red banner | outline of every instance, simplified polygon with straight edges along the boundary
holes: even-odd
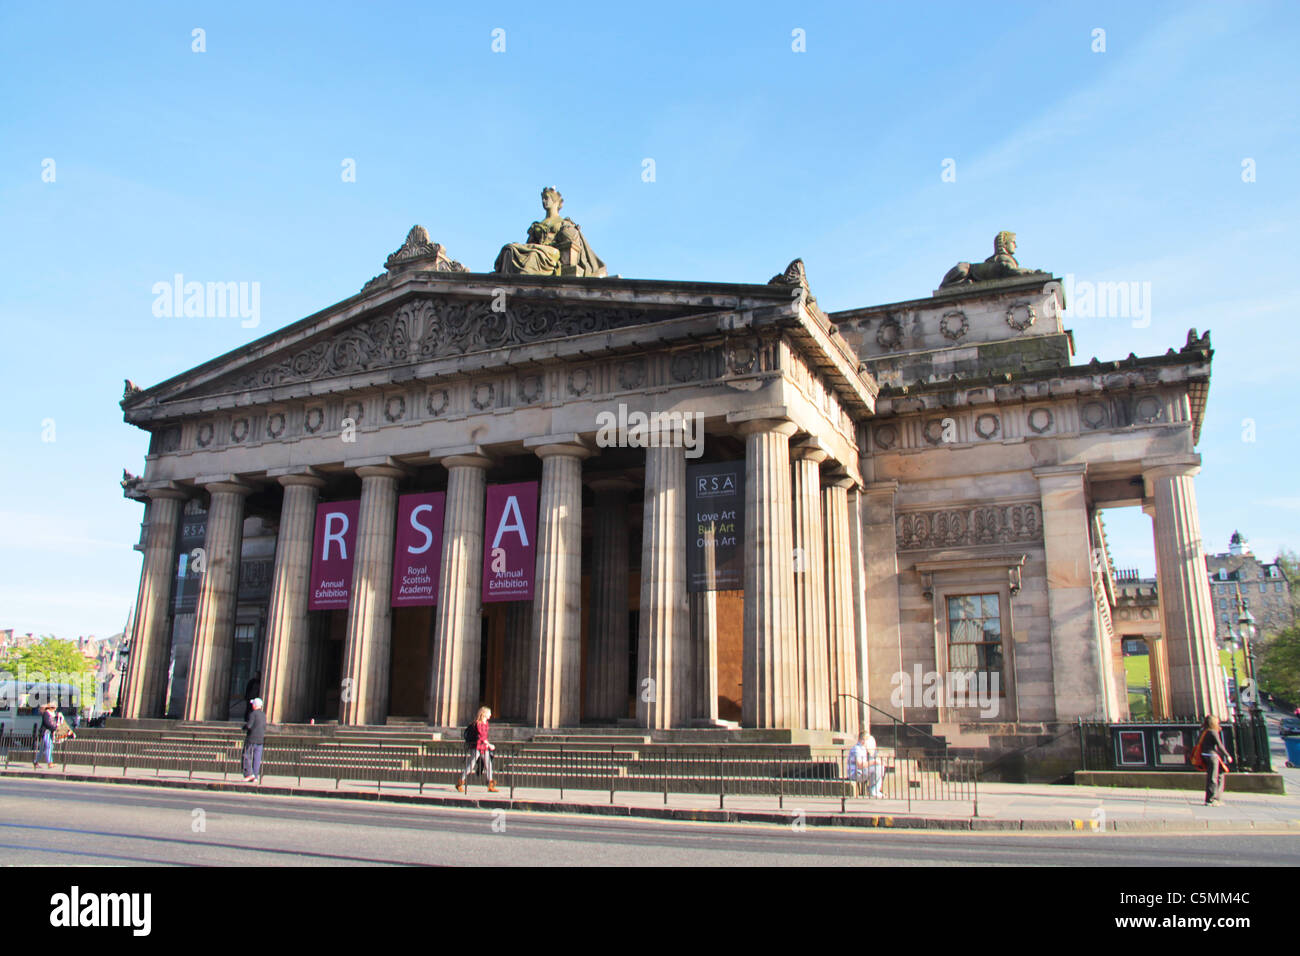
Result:
[[[394,556],[391,607],[434,605],[438,601],[446,492],[401,495],[398,500],[396,539]]]
[[[487,486],[486,495],[482,599],[484,603],[533,599],[533,581],[535,565],[537,504],[539,487],[537,481]]]
[[[349,605],[360,500],[319,503],[317,508],[308,606],[309,610],[346,609]]]

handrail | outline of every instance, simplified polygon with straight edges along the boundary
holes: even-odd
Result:
[[[927,737],[943,747],[945,759],[948,755],[948,742],[929,733],[871,704],[867,701],[853,694],[841,693],[838,697],[849,697],[870,709],[890,719],[894,724],[894,741],[896,747],[898,739],[897,727],[901,725],[918,734]]]

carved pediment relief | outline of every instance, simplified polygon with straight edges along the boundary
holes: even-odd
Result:
[[[493,299],[484,297],[421,297],[407,301],[386,312],[360,319],[344,328],[333,330],[186,395],[227,393],[351,375],[361,372],[402,366],[500,348],[523,346],[546,340],[623,328],[701,312],[697,309],[648,309],[547,301],[538,303],[516,298],[502,311],[493,311]]]

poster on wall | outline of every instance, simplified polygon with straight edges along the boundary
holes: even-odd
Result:
[[[437,603],[441,568],[445,491],[402,495],[398,499],[392,583],[391,607],[433,605]]]
[[[1160,765],[1185,766],[1189,761],[1189,749],[1185,731],[1180,729],[1165,730],[1161,729],[1156,732],[1157,740],[1157,760]]]
[[[744,485],[745,461],[687,465],[686,533],[688,591],[693,592],[742,589],[744,584]]]
[[[486,487],[486,498],[483,559],[482,598],[483,603],[531,600],[533,596],[533,581],[535,565],[537,513],[539,482],[533,481]]]
[[[308,606],[309,610],[347,609],[349,604],[360,501],[358,500],[322,503],[317,505]]]
[[[1118,765],[1123,766],[1144,766],[1148,764],[1145,732],[1140,730],[1121,730],[1116,734],[1118,753]]]

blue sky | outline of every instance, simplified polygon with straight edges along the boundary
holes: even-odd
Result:
[[[1151,282],[1151,324],[1099,317],[1072,321],[1080,360],[1156,354],[1183,344],[1188,328],[1211,329],[1216,353],[1198,484],[1203,535],[1214,551],[1239,527],[1263,555],[1300,545],[1300,492],[1287,385],[1293,383],[1300,217],[1296,6],[1289,4],[882,4],[497,4],[469,10],[424,4],[237,4],[7,5],[0,7],[0,314],[8,411],[0,421],[7,466],[0,475],[0,627],[70,635],[119,631],[136,594],[140,506],[119,496],[121,468],[141,472],[147,436],[121,422],[122,378],[148,386],[357,292],[417,221],[474,271],[489,271],[497,250],[539,216],[538,189],[553,182],[611,272],[634,277],[762,282],[801,256],[822,306],[832,310],[925,296],[955,261],[985,257],[996,230],[1017,231],[1021,264],[1083,279]],[[155,318],[151,286],[179,273],[192,280],[260,282],[262,320]],[[1106,516],[1117,564],[1152,570],[1149,520],[1135,510]],[[956,181],[940,181],[946,158],[956,160]],[[192,52],[194,28],[205,30],[206,52]],[[342,180],[344,160],[356,160],[356,182]],[[655,182],[641,180],[644,159],[655,160]],[[1255,161],[1256,181],[1242,182],[1244,159]],[[804,30],[806,52],[792,51],[793,30]],[[42,181],[43,160],[54,159],[55,181]],[[496,28],[504,30],[505,52],[491,50]],[[1097,28],[1105,31],[1105,52],[1093,52]]]

